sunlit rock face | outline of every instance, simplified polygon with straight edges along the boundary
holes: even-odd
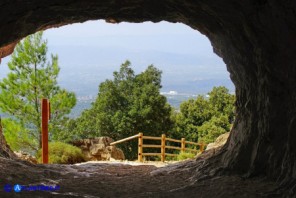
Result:
[[[49,1],[31,0],[20,1],[12,0],[1,0],[0,5],[0,56],[5,57],[12,51],[14,44],[22,38],[39,30],[95,19],[104,19],[109,23],[130,22],[140,22],[149,21],[158,22],[162,20],[183,23],[204,34],[210,39],[215,53],[222,57],[227,66],[230,76],[236,87],[237,105],[236,121],[228,141],[220,153],[214,156],[216,162],[214,166],[219,166],[232,172],[249,176],[258,175],[266,175],[279,181],[286,182],[292,181],[296,176],[296,57],[296,1],[260,0],[242,0],[238,1],[232,0],[198,0],[194,1],[184,0],[131,0],[127,1],[117,0],[100,1],[96,0],[53,0]]]
[[[112,138],[108,137],[98,137],[96,138],[91,138],[75,140],[76,141],[71,142],[71,144],[81,149],[83,154],[86,161],[101,161],[120,160],[125,160],[125,158],[124,154],[122,150],[114,146],[111,146],[110,143],[115,141]]]

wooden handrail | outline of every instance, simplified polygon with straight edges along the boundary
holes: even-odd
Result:
[[[164,146],[169,149],[171,149],[182,150],[182,148],[174,146],[166,146],[168,145]]]
[[[178,142],[176,143],[181,143],[181,140],[178,140],[170,138],[166,138],[167,141]]]
[[[161,145],[153,145],[149,144],[145,145],[143,143],[142,147],[143,145],[143,148],[161,148]],[[167,146],[166,145],[166,147],[167,147]]]
[[[161,140],[161,137],[145,136],[143,136],[143,139],[158,140]]]
[[[159,153],[142,153],[143,156],[161,156],[163,154]]]
[[[174,156],[174,157],[179,155],[177,154],[165,153],[166,156]]]
[[[202,143],[198,143],[189,141],[185,141],[186,144],[190,144],[200,146],[202,145]]]
[[[144,137],[143,133],[139,133],[139,134],[126,138],[113,142],[109,145],[114,145],[137,138],[138,138],[138,161],[141,162],[143,161],[143,156],[161,156],[161,161],[164,162],[166,156],[178,156],[178,154],[166,153],[166,149],[172,149],[179,150],[182,152],[189,151],[194,152],[198,152],[198,150],[196,149],[186,148],[186,144],[190,144],[193,145],[201,147],[199,148],[200,152],[204,152],[204,146],[206,146],[206,144],[202,143],[198,143],[189,141],[185,141],[185,137],[180,140],[173,139],[171,138],[167,138],[163,133],[161,137],[145,136]],[[159,148],[161,149],[161,153],[145,153],[143,152],[143,148]],[[159,140],[161,141],[161,145],[149,144],[143,144],[143,139],[154,140]],[[176,146],[172,146],[166,145],[166,141],[170,141],[178,143],[182,144],[179,146],[181,147]]]
[[[126,138],[120,140],[110,143],[111,146],[116,145],[116,144],[131,140],[139,137],[139,134]]]

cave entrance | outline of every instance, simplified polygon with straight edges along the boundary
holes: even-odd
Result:
[[[119,65],[128,59],[132,62],[132,69],[137,73],[144,71],[148,65],[153,65],[162,71],[162,85],[161,94],[167,97],[168,103],[175,109],[176,115],[180,110],[180,103],[192,99],[196,99],[197,95],[202,95],[207,101],[209,96],[207,94],[215,86],[225,86],[234,94],[234,87],[229,78],[229,74],[226,70],[225,63],[212,52],[212,48],[207,38],[196,31],[182,24],[175,24],[164,22],[154,24],[150,23],[135,24],[125,23],[116,25],[106,23],[103,21],[92,21],[82,24],[75,24],[45,31],[43,36],[48,42],[49,51],[47,57],[50,53],[59,55],[59,65],[61,68],[59,75],[58,82],[61,87],[74,92],[78,98],[77,103],[69,117],[76,118],[86,109],[90,107],[92,102],[94,102],[98,91],[98,85],[107,79],[112,78],[112,73],[119,70]],[[172,128],[166,133],[168,137],[181,139],[186,137],[186,141],[197,141],[197,131],[189,128],[186,123],[186,127],[182,129],[183,125],[177,130],[184,130],[177,134],[168,133],[173,130]],[[5,67],[10,58],[5,58],[0,71],[2,77],[4,77],[8,71]],[[196,115],[197,118],[189,117],[194,122],[205,115]],[[231,122],[227,128],[214,128],[213,130],[223,129],[227,132],[229,132]],[[95,135],[87,133],[79,139],[92,137]],[[4,133],[8,135],[8,128],[4,128]],[[12,140],[10,135],[8,140],[10,144]],[[196,106],[191,108],[205,108]],[[188,105],[194,105],[193,101]],[[209,119],[202,121],[204,122],[209,121]],[[195,133],[195,135],[190,135],[190,133]],[[135,134],[127,134],[130,136]]]
[[[143,22],[147,21],[158,22],[162,20],[175,23],[179,22],[187,25],[207,36],[211,42],[215,53],[222,57],[227,66],[230,76],[236,87],[236,104],[237,116],[229,140],[219,153],[205,161],[212,162],[202,166],[202,172],[210,175],[232,173],[243,175],[248,177],[262,175],[277,181],[287,190],[282,191],[287,195],[294,196],[296,172],[295,166],[296,156],[295,136],[296,124],[296,108],[295,104],[296,92],[295,86],[296,82],[296,72],[295,67],[296,63],[295,54],[296,39],[295,18],[296,6],[295,1],[233,1],[227,0],[219,1],[145,1],[141,0],[119,1],[77,1],[73,0],[63,1],[53,1],[43,2],[35,0],[28,1],[6,1],[0,4],[1,24],[0,35],[1,57],[5,57],[12,52],[15,45],[21,38],[38,31],[73,23],[84,22],[90,20],[104,19],[110,23],[127,22]],[[215,171],[211,171],[211,165],[220,165]]]

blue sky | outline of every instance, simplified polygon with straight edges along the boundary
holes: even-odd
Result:
[[[49,52],[59,55],[59,61],[61,69],[59,80],[60,84],[66,88],[83,95],[89,93],[94,94],[97,90],[98,84],[107,78],[111,78],[113,70],[118,70],[121,63],[128,59],[132,62],[134,69],[137,73],[143,71],[148,65],[153,64],[163,71],[163,91],[175,90],[181,93],[185,92],[202,93],[210,91],[211,87],[222,85],[226,86],[233,91],[233,86],[229,79],[229,74],[221,58],[215,55],[208,39],[197,31],[183,24],[174,24],[166,22],[155,23],[147,22],[138,24],[134,23],[129,23],[109,24],[104,21],[87,21],[89,22],[69,25],[58,28],[49,29],[44,32],[44,38],[48,39]],[[3,59],[0,69],[0,78],[5,76],[7,72],[7,65],[9,57]],[[88,90],[83,92],[80,90]]]

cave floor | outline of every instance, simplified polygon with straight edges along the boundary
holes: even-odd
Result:
[[[202,179],[195,176],[198,169],[195,165],[197,160],[189,160],[178,163],[168,165],[163,167],[159,167],[152,165],[132,165],[120,163],[87,163],[72,165],[36,165],[25,162],[0,158],[0,182],[1,188],[0,193],[0,197],[83,197],[87,198],[102,197],[201,197],[248,197],[282,197],[278,194],[269,194],[278,187],[277,185],[262,178],[245,179],[238,176],[224,176],[206,177]],[[11,192],[5,192],[4,187],[7,184],[13,185],[17,184],[29,186],[38,185],[46,185],[48,186],[59,185],[60,189],[56,191],[33,191],[29,192],[23,191],[17,193],[12,190]]]

